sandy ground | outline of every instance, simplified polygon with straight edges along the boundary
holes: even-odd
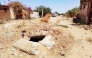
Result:
[[[92,58],[92,51],[91,53],[92,49],[92,44],[91,44],[85,40],[88,38],[92,38],[92,31],[90,30],[86,30],[83,28],[81,28],[77,26],[71,25],[72,23],[71,19],[72,20],[71,18],[67,20],[62,20],[62,17],[61,19],[61,23],[60,21],[59,25],[64,25],[70,27],[68,28],[61,28],[65,31],[64,32],[68,33],[68,32],[72,35],[75,40],[76,43],[74,45],[71,49],[69,53],[67,54],[66,58]]]
[[[73,45],[70,50],[66,54],[64,57],[62,57],[59,55],[57,57],[56,56],[54,57],[54,56],[51,56],[51,55],[47,56],[45,58],[47,57],[48,58],[50,56],[50,58],[92,58],[92,52],[91,52],[92,51],[92,44],[86,41],[87,38],[92,38],[92,31],[91,30],[85,30],[84,28],[79,27],[75,25],[71,25],[72,24],[72,18],[64,18],[59,16],[58,17],[52,17],[52,18],[50,18],[50,21],[51,21],[55,23],[57,20],[60,20],[60,23],[58,23],[58,25],[64,25],[64,26],[67,26],[68,28],[65,27],[62,27],[62,26],[58,26],[58,28],[61,28],[63,30],[64,33],[72,35],[75,41],[75,43]],[[11,28],[8,28],[8,29],[3,29],[4,27],[3,26],[0,26],[0,31],[1,32],[0,35],[4,35],[4,36],[0,36],[0,39],[3,39],[6,40],[6,37],[5,36],[7,36],[7,34],[9,34],[10,32],[14,32],[16,35],[17,31],[14,31],[15,30],[15,28],[12,28],[16,26],[16,23],[15,23],[15,25],[12,26],[8,26],[11,27]],[[9,41],[11,42],[11,44],[8,44],[7,42],[5,42],[1,44],[0,42],[0,46],[2,45],[2,47],[4,47],[4,45],[6,45],[6,48],[3,50],[0,49],[0,53],[2,53],[3,57],[6,50],[5,49],[9,49],[9,45],[11,45],[14,44],[16,41],[20,39],[13,38],[17,40],[15,40],[12,42],[12,40],[11,39],[7,39]],[[25,57],[24,58],[29,58],[33,56],[27,55],[24,53],[19,55],[24,55]],[[20,21],[11,21],[11,24],[12,22],[16,22],[19,23],[18,25],[20,25],[21,22],[24,22],[20,20]],[[20,38],[19,36],[21,35],[21,32],[19,32],[20,35],[17,36],[17,38]],[[28,25],[31,23],[29,21],[27,21]],[[33,20],[33,22],[36,22],[36,20],[35,21]],[[19,57],[19,58],[23,58],[23,57]],[[27,29],[29,26],[27,26]],[[10,58],[13,58],[9,56]],[[18,29],[19,31],[20,29]],[[4,35],[5,33],[6,35]],[[14,36],[16,36],[15,34]],[[1,42],[3,42],[2,40]],[[4,44],[3,46],[2,44]],[[54,54],[57,55],[57,54]],[[17,58],[17,57],[14,57]],[[66,20],[66,19],[68,19]],[[17,28],[19,28],[17,27]],[[8,47],[7,46],[8,45]],[[0,48],[2,48],[0,47]],[[26,57],[26,56],[28,56]],[[25,23],[26,23],[26,22]],[[13,23],[14,24],[14,23]],[[3,31],[2,31],[3,30]],[[8,31],[7,30],[8,30]],[[7,32],[6,32],[7,31]],[[62,43],[61,43],[62,44]],[[7,54],[7,53],[6,53]],[[7,56],[8,56],[8,55]],[[36,57],[37,57],[37,56]]]

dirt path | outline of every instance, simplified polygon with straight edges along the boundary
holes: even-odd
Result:
[[[70,24],[72,23],[71,20],[61,20],[59,24],[60,25],[68,26],[70,28],[61,28],[65,31],[63,32],[70,33],[72,35],[75,40],[75,44],[74,45],[71,49],[69,53],[67,53],[66,58],[92,58],[92,51],[91,53],[92,49],[92,44],[91,44],[85,40],[88,38],[92,38],[92,34],[91,30],[86,30],[77,26],[74,26]]]

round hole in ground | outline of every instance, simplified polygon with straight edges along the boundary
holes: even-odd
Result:
[[[45,35],[41,35],[43,36],[34,36],[30,37],[30,40],[29,41],[37,42],[42,41],[45,37]]]

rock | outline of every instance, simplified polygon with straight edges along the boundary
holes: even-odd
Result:
[[[61,56],[65,56],[65,53],[63,47],[60,47],[60,52]]]
[[[60,51],[61,56],[65,56],[65,52],[64,51]]]
[[[45,38],[41,41],[39,42],[44,45],[49,49],[50,49],[55,45],[55,41],[51,41],[52,37],[53,36],[49,35],[45,36]]]
[[[32,43],[29,41],[25,39],[21,39],[17,41],[13,46],[17,48],[22,51],[23,51],[32,55],[34,55],[34,53],[32,47]]]
[[[32,42],[32,48],[38,48],[36,47],[41,46],[41,44],[37,42]]]
[[[0,46],[0,50],[4,48]]]
[[[83,49],[86,50],[88,49],[82,46]]]
[[[85,30],[89,30],[90,28],[90,26],[86,25],[84,26],[83,26]]]
[[[30,37],[29,37],[25,35],[24,38],[24,39],[29,40],[30,40]]]
[[[40,51],[38,50],[33,50],[34,54],[36,55],[40,53]]]
[[[8,34],[7,34],[9,37],[13,35],[15,33],[11,32]]]
[[[18,55],[17,53],[12,53],[12,56],[13,54],[16,58]]]

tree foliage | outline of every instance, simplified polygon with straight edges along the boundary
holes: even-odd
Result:
[[[8,6],[12,7],[14,10],[14,12],[18,12],[20,10],[24,9],[24,5],[22,4],[18,1],[11,1],[13,2],[8,2]]]
[[[0,5],[1,7],[1,2]]]
[[[67,11],[66,14],[67,15],[69,16],[67,17],[75,17],[79,11],[79,7],[76,7],[72,9]]]
[[[18,18],[22,18],[24,15],[25,12],[26,16],[25,14],[26,17],[28,12],[28,16],[31,15],[29,14],[33,12],[31,8],[32,7],[28,7],[20,2],[21,1],[13,1],[9,0],[7,5],[13,9],[15,17]],[[26,11],[23,11],[24,10]]]
[[[30,6],[26,8],[30,11],[29,12],[33,13],[33,11],[31,7]]]
[[[35,8],[37,9],[33,10],[40,13],[39,14],[40,18],[42,14],[42,9],[43,11],[43,16],[46,16],[44,15],[48,13],[52,11],[51,10],[49,7],[46,7],[41,5]]]
[[[28,7],[23,4],[22,3],[22,2],[17,1],[13,1],[9,0],[8,2],[8,6],[13,8],[14,10],[14,12],[18,12],[18,11],[23,9],[28,11],[29,13],[32,12],[33,12],[30,6]]]
[[[80,9],[78,8],[80,7],[76,7],[72,9],[72,11],[76,11],[76,13],[78,13]]]

